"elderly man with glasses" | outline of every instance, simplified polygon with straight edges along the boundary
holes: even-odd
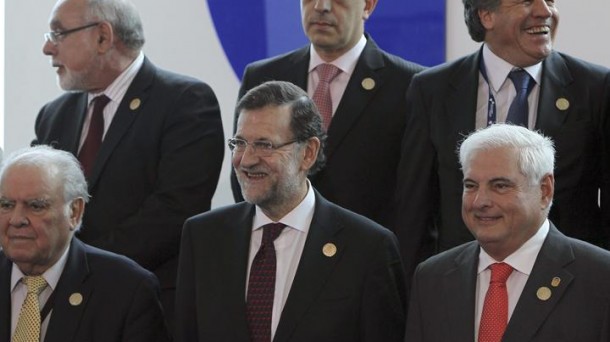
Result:
[[[162,288],[162,301],[171,326],[179,244],[182,224],[190,216],[210,209],[212,197],[216,189],[224,152],[224,137],[218,103],[212,88],[199,80],[158,69],[142,53],[144,38],[141,20],[133,5],[123,0],[59,0],[53,9],[49,21],[51,32],[45,34],[44,53],[49,56],[57,74],[58,83],[67,93],[43,106],[36,120],[34,144],[46,144],[73,153],[82,164],[92,198],[87,205],[79,238],[89,244],[128,256],[157,275]]]
[[[233,166],[246,201],[196,216],[187,220],[183,231],[178,276],[176,307],[176,341],[184,342],[209,341],[255,342],[286,341],[402,341],[405,327],[405,294],[403,273],[396,238],[391,232],[371,220],[342,208],[324,199],[312,186],[306,176],[320,169],[324,161],[323,150],[325,139],[321,118],[314,103],[301,88],[288,82],[272,81],[251,89],[238,103],[239,117],[234,138],[229,140]]]

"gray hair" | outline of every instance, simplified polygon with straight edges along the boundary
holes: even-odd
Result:
[[[501,0],[463,0],[464,10],[464,19],[470,35],[473,40],[477,42],[482,42],[485,38],[486,30],[480,21],[479,12],[481,10],[495,11],[501,5]]]
[[[314,174],[324,166],[326,159],[323,153],[326,139],[326,134],[322,126],[322,119],[314,102],[301,88],[289,82],[279,81],[270,81],[253,88],[244,95],[238,103],[236,111],[240,114],[242,110],[251,110],[260,109],[269,106],[280,106],[289,105],[291,112],[291,130],[295,140],[302,142],[312,137],[317,137],[320,141],[320,149],[316,161],[309,171],[310,175]]]
[[[479,151],[500,148],[512,148],[516,150],[518,154],[518,166],[520,171],[526,178],[530,185],[534,185],[539,184],[543,177],[548,174],[553,174],[555,158],[555,151],[552,140],[537,132],[532,131],[524,127],[507,124],[495,124],[472,133],[464,140],[459,148],[459,160],[463,170],[468,168],[471,159],[475,153]]]
[[[89,195],[86,181],[79,162],[71,153],[60,150],[56,150],[49,146],[45,145],[39,145],[18,150],[9,155],[2,163],[0,170],[0,185],[4,184],[4,180],[7,170],[15,166],[32,166],[44,171],[51,177],[57,179],[63,189],[63,194],[65,203],[69,203],[75,199],[81,198],[87,203],[89,199]]]
[[[109,22],[113,28],[115,34],[122,43],[129,49],[135,51],[140,51],[145,42],[141,19],[136,8],[131,2],[124,0],[88,0],[89,18],[86,18],[90,21],[96,20]]]

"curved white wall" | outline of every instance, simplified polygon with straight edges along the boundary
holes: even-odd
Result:
[[[202,79],[213,87],[221,104],[226,136],[230,136],[232,129],[232,114],[238,90],[239,81],[232,71],[221,48],[210,18],[206,0],[176,0],[168,1],[132,0],[139,9],[143,20],[147,40],[145,52],[158,66]],[[48,31],[48,17],[55,0],[6,0],[5,5],[5,73],[4,140],[0,143],[9,152],[28,145],[34,136],[33,127],[36,114],[42,105],[62,92],[56,85],[54,69],[49,66],[49,59],[42,54],[43,33]],[[561,16],[556,48],[581,58],[610,67],[610,50],[606,37],[610,30],[610,2],[606,0],[587,0],[585,5],[580,1],[557,1]],[[447,60],[453,59],[476,50],[478,45],[470,40],[463,22],[461,0],[447,0]],[[227,152],[225,165],[214,201],[214,206],[232,202],[228,180],[229,156]]]

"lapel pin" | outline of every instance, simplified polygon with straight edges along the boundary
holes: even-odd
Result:
[[[565,98],[560,98],[555,102],[556,106],[559,110],[564,111],[568,109],[570,105],[569,101]]]
[[[554,287],[558,287],[560,285],[561,279],[558,277],[554,277],[551,282],[551,286]]]
[[[130,107],[131,110],[135,110],[139,108],[141,104],[141,100],[138,98],[134,98],[130,103],[129,107]]]
[[[331,243],[327,243],[323,246],[322,250],[324,255],[328,257],[332,257],[336,254],[337,250],[337,248],[335,244]]]
[[[372,90],[375,86],[375,82],[372,78],[366,77],[368,78],[363,79],[361,84],[364,89],[367,90]]]
[[[537,297],[541,300],[544,301],[548,300],[551,296],[552,292],[551,291],[548,287],[544,287],[544,286],[538,289],[536,293]]]
[[[71,294],[69,298],[69,303],[73,306],[78,306],[82,303],[83,297],[80,293],[76,292],[72,294]]]

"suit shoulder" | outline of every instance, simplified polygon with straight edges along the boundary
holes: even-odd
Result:
[[[471,241],[442,252],[432,256],[420,263],[417,269],[417,273],[438,273],[443,274],[448,270],[456,267],[456,260],[459,260],[465,257],[465,253],[472,251],[478,251],[477,247],[478,243],[475,241]]]
[[[382,55],[384,59],[386,64],[395,69],[400,70],[407,73],[407,74],[412,75],[420,72],[426,69],[426,67],[414,62],[403,59],[403,58],[380,49],[379,51]]]
[[[296,56],[301,54],[305,55],[308,54],[307,47],[303,47],[298,49],[287,52],[282,54],[259,60],[249,63],[246,67],[244,73],[251,71],[257,71],[261,72],[270,71],[274,71],[278,68],[284,66],[288,67]]]
[[[212,88],[206,83],[194,77],[166,70],[161,68],[155,67],[155,75],[160,84],[164,84],[169,88],[181,88],[194,86],[203,87],[208,89],[212,92]]]
[[[605,273],[610,275],[610,251],[601,248],[584,241],[569,237],[565,237],[569,242],[573,249],[575,256],[575,260],[580,261],[586,264],[589,270],[596,270],[594,269],[604,270]]]
[[[554,56],[563,60],[569,69],[573,71],[577,71],[580,73],[584,72],[588,73],[597,74],[601,74],[605,75],[610,74],[610,69],[604,66],[589,62],[573,56],[560,52],[555,52],[550,56]]]
[[[83,244],[90,265],[92,269],[93,274],[97,276],[106,276],[110,279],[117,279],[117,282],[133,280],[139,280],[147,278],[151,279],[155,279],[155,276],[150,272],[142,267],[134,261],[124,256],[120,255],[88,245]]]

